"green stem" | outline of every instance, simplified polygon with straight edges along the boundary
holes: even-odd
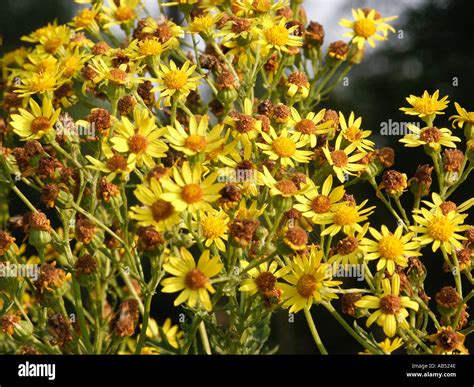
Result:
[[[382,354],[381,350],[373,347],[368,343],[361,337],[355,331],[334,308],[330,303],[324,302],[323,301],[323,305],[329,312],[350,335],[360,344],[366,349],[372,353]]]
[[[140,334],[138,342],[135,350],[135,354],[140,354],[144,343],[146,338],[146,334],[148,326],[151,304],[153,294],[154,293],[150,292],[145,296],[145,301],[144,312],[142,320],[142,325]]]
[[[93,354],[93,349],[90,340],[90,338],[86,323],[81,295],[80,288],[79,284],[73,273],[73,281],[72,279],[73,286],[73,290],[75,303],[75,307],[78,317],[80,326],[80,330],[83,337],[83,341],[86,348],[89,354]]]
[[[310,309],[309,307],[305,307],[304,312],[307,323],[312,335],[317,347],[322,355],[328,355],[328,353],[322,342],[317,330],[311,314]]]
[[[201,339],[202,344],[205,352],[207,355],[211,355],[212,354],[210,345],[208,337],[205,326],[204,321],[201,321],[199,325],[199,331]]]

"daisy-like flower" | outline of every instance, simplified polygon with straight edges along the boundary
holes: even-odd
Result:
[[[233,128],[231,135],[236,139],[241,140],[244,146],[251,143],[257,136],[260,131],[263,123],[252,116],[253,112],[253,107],[251,99],[246,98],[244,101],[244,111],[242,112],[233,111],[229,113],[229,115],[225,117],[223,122]]]
[[[452,132],[448,128],[426,127],[421,129],[412,124],[407,124],[407,128],[413,133],[405,135],[402,139],[398,140],[407,147],[414,147],[427,145],[438,152],[441,148],[441,146],[456,148],[455,142],[461,142],[460,138],[456,136],[452,136]]]
[[[328,145],[322,148],[324,154],[328,162],[331,166],[334,172],[342,184],[346,180],[344,175],[356,175],[367,168],[367,165],[359,163],[367,154],[366,152],[358,152],[351,155],[355,148],[350,146],[341,150],[341,145],[343,137],[341,133],[336,140],[334,150],[330,151]]]
[[[85,155],[91,165],[87,165],[86,168],[96,170],[107,174],[107,181],[110,182],[114,180],[118,175],[123,180],[128,180],[130,174],[135,168],[136,161],[134,155],[131,155],[127,158],[113,151],[109,147],[106,143],[102,143],[102,151],[107,160],[103,161],[100,161],[89,155]]]
[[[296,195],[301,195],[305,193],[307,188],[306,183],[299,188],[292,180],[284,178],[278,181],[273,177],[269,171],[266,166],[263,166],[263,173],[260,173],[258,177],[261,184],[269,187],[271,196],[292,197]]]
[[[175,209],[172,203],[161,198],[163,192],[159,182],[153,178],[150,181],[149,185],[143,184],[138,185],[134,192],[135,197],[140,201],[141,205],[137,206],[131,206],[129,215],[131,219],[137,220],[138,224],[142,226],[153,226],[158,230],[162,231],[169,230],[179,224],[180,220],[180,215]]]
[[[377,272],[386,269],[391,276],[394,273],[396,265],[403,267],[408,267],[408,257],[420,256],[422,254],[417,251],[421,244],[416,241],[409,242],[413,239],[414,232],[409,232],[403,236],[403,226],[398,226],[393,235],[384,224],[380,232],[371,227],[369,231],[375,241],[365,238],[362,242],[362,249],[367,253],[363,259],[372,260],[378,259],[377,268]]]
[[[277,288],[278,284],[277,280],[290,271],[290,267],[278,268],[278,263],[274,261],[270,263],[266,262],[250,269],[246,272],[249,277],[243,280],[239,290],[244,292],[248,292],[250,295],[254,295],[258,293],[265,297],[278,297],[280,292]],[[241,259],[241,267],[245,270],[250,263]]]
[[[353,236],[347,236],[340,240],[336,245],[334,251],[334,255],[330,256],[327,263],[339,265],[359,264],[364,254],[361,243],[365,235],[369,228],[369,223],[367,223],[362,226],[362,230],[358,232]]]
[[[224,241],[227,241],[228,237],[228,224],[230,220],[227,214],[222,211],[212,210],[207,212],[201,213],[197,219],[197,226],[200,228],[202,236],[205,241],[204,243],[207,248],[214,244],[220,251],[225,251],[226,247]]]
[[[436,344],[434,351],[435,354],[446,354],[450,355],[456,353],[465,354],[469,353],[467,349],[464,345],[465,335],[455,331],[451,326],[445,327],[443,326],[434,334],[427,337],[430,341]]]
[[[100,6],[96,4],[91,8],[85,8],[80,11],[74,16],[69,24],[77,31],[81,31],[81,30],[85,29],[93,34],[97,36],[99,32],[99,27],[97,21],[97,16],[100,10]]]
[[[181,124],[176,119],[175,127],[167,126],[167,132],[166,137],[173,148],[178,150],[188,156],[193,156],[202,152],[207,154],[216,150],[225,141],[221,137],[222,125],[217,125],[208,133],[208,116],[202,116],[199,121],[198,121],[194,115],[190,117],[189,125],[189,129],[186,131]]]
[[[291,109],[291,115],[288,123],[290,127],[294,128],[295,132],[300,134],[300,139],[310,144],[310,146],[314,148],[317,143],[317,135],[329,133],[333,125],[333,121],[331,120],[321,123],[323,119],[327,109],[323,109],[317,113],[311,112],[307,113],[306,117],[302,118],[297,110],[293,106]]]
[[[456,203],[449,201],[444,201],[438,193],[434,192],[430,195],[433,202],[429,202],[428,200],[422,200],[422,203],[430,207],[431,211],[436,211],[437,208],[441,209],[444,215],[446,215],[453,211],[458,214],[465,212],[474,205],[474,198],[471,198],[462,203],[458,206]]]
[[[355,231],[359,232],[363,231],[363,227],[359,223],[365,222],[372,213],[375,206],[363,208],[368,201],[367,199],[359,205],[353,204],[352,202],[346,201],[334,204],[332,209],[328,216],[317,220],[315,223],[322,224],[330,224],[330,226],[324,229],[321,235],[329,235],[333,236],[341,231],[347,235],[353,235]]]
[[[94,83],[98,83],[101,85],[106,85],[111,84],[117,86],[123,86],[129,88],[136,84],[140,82],[139,78],[133,76],[133,73],[127,71],[128,67],[127,64],[122,64],[117,68],[109,66],[102,58],[92,58],[91,61],[90,68],[98,74],[93,78]]]
[[[160,138],[166,133],[166,128],[156,129],[155,120],[151,115],[147,109],[135,108],[133,113],[134,119],[134,125],[126,116],[122,116],[121,122],[116,123],[114,134],[111,139],[113,145],[113,149],[122,153],[129,153],[134,156],[137,166],[140,167],[144,164],[150,169],[155,165],[154,158],[158,158],[166,156],[166,152],[168,147]]]
[[[103,27],[107,29],[115,25],[124,25],[131,24],[137,15],[137,9],[136,9],[140,2],[140,0],[108,0],[108,6],[102,6],[103,13],[100,14],[100,19],[105,22]]]
[[[24,140],[34,140],[42,138],[48,131],[53,130],[56,123],[61,112],[61,109],[54,110],[50,98],[44,97],[42,101],[42,105],[41,108],[33,98],[30,99],[29,104],[31,112],[23,108],[19,108],[19,114],[12,114],[11,117],[12,120],[10,124],[14,128],[14,132]]]
[[[426,122],[432,122],[436,115],[444,114],[443,110],[447,108],[449,102],[448,100],[448,96],[444,96],[442,99],[438,100],[439,94],[439,90],[436,90],[431,96],[426,89],[421,97],[411,95],[406,98],[407,102],[412,106],[410,107],[403,107],[399,109],[405,112],[405,114],[418,116]]]
[[[404,343],[402,338],[398,337],[397,337],[392,340],[388,339],[390,338],[385,338],[385,340],[376,344],[382,349],[385,354],[389,355],[393,352],[402,347]],[[358,354],[365,355],[370,354],[372,353],[368,350],[363,351],[365,352],[361,352]]]
[[[162,44],[166,44],[170,49],[179,47],[179,39],[184,36],[184,32],[182,28],[170,20],[162,16],[155,20],[154,18],[148,17],[141,19],[136,36],[138,40],[145,40],[151,37],[157,37]]]
[[[345,191],[343,185],[333,188],[333,179],[332,175],[329,175],[323,184],[320,192],[310,180],[310,184],[314,185],[303,194],[305,195],[296,195],[295,198],[298,203],[293,206],[296,209],[301,212],[305,217],[310,218],[313,222],[317,223],[317,220],[328,217],[325,215],[329,214],[334,204],[338,202],[343,198]]]
[[[343,114],[339,111],[339,122],[341,130],[341,135],[349,144],[346,149],[348,153],[353,149],[357,149],[360,151],[372,151],[375,143],[368,139],[372,132],[367,130],[364,130],[360,128],[363,119],[359,116],[356,120],[354,114],[352,111],[347,122]]]
[[[168,49],[168,46],[165,42],[164,44],[156,37],[152,37],[144,40],[133,40],[127,48],[127,51],[130,52],[130,57],[134,59],[153,58],[159,58],[162,53]]]
[[[404,296],[400,296],[400,278],[398,274],[393,274],[391,281],[386,278],[382,280],[383,294],[379,296],[368,295],[364,296],[354,304],[358,307],[369,309],[376,309],[367,320],[366,325],[368,328],[375,322],[382,327],[385,334],[389,337],[394,337],[398,326],[403,329],[409,329],[409,325],[406,319],[409,313],[406,308],[412,309],[418,311],[419,305],[408,297]]]
[[[457,125],[458,128],[463,128],[464,124],[473,126],[474,124],[474,112],[469,112],[465,109],[460,106],[456,101],[455,103],[455,107],[458,113],[458,115],[452,115],[449,119],[453,121],[452,124],[453,128]]]
[[[186,210],[190,212],[212,210],[210,203],[216,201],[220,196],[219,192],[223,187],[224,183],[215,183],[217,176],[217,172],[210,173],[202,182],[203,171],[201,164],[195,164],[192,168],[186,160],[182,165],[181,172],[175,167],[173,171],[173,178],[162,179],[161,183],[165,191],[161,198],[173,204],[177,211],[181,212]]]
[[[469,214],[459,214],[454,211],[449,212],[445,215],[439,207],[433,211],[429,211],[425,207],[414,211],[413,219],[420,225],[410,226],[410,229],[418,233],[417,239],[422,246],[432,243],[432,249],[434,253],[441,246],[449,255],[455,249],[461,249],[462,247],[460,240],[465,240],[466,238],[458,233],[469,229],[470,225],[463,225],[464,220]]]
[[[211,37],[213,32],[213,28],[215,24],[221,16],[217,14],[207,13],[203,14],[195,17],[190,21],[188,29],[189,29],[189,33],[194,34],[202,34],[206,38]]]
[[[22,72],[20,75],[21,82],[19,85],[15,85],[15,93],[18,93],[19,97],[27,97],[33,94],[40,94],[49,93],[49,94],[64,84],[65,80],[61,78],[61,70],[57,67],[50,71],[28,72]]]
[[[288,53],[292,49],[302,46],[303,42],[301,37],[294,35],[293,33],[298,27],[297,25],[287,28],[286,25],[286,19],[282,17],[277,24],[273,19],[268,17],[264,17],[261,24],[262,24],[260,28],[254,27],[256,33],[260,33],[260,38],[257,42],[257,44],[261,45],[264,52],[267,52],[271,50],[283,51]]]
[[[295,161],[299,163],[308,163],[313,152],[300,149],[308,143],[304,139],[300,139],[300,135],[296,133],[289,134],[287,129],[283,129],[279,135],[275,132],[274,128],[270,127],[269,133],[261,133],[265,143],[257,143],[257,146],[262,149],[264,154],[268,155],[270,160],[278,160],[283,167],[295,167]]]
[[[169,67],[162,63],[161,63],[160,68],[157,72],[158,78],[156,79],[158,86],[151,91],[160,91],[160,97],[164,102],[164,106],[171,106],[171,99],[175,98],[178,100],[185,100],[191,91],[196,89],[202,76],[198,75],[194,76],[193,75],[197,65],[191,65],[191,62],[186,61],[181,68],[178,68],[173,60],[170,60]]]
[[[324,253],[315,247],[311,246],[309,253],[302,255],[296,255],[293,259],[289,274],[283,276],[283,279],[289,284],[283,283],[279,283],[277,288],[282,289],[283,307],[289,308],[289,313],[296,313],[305,308],[310,308],[313,303],[319,303],[323,301],[329,301],[333,299],[337,299],[337,296],[331,288],[343,282],[332,280],[328,264],[321,262]]]
[[[252,15],[268,13],[272,11],[276,11],[282,8],[287,4],[286,0],[278,0],[274,1],[262,0],[236,0],[235,3],[239,10],[236,14],[242,14],[250,16]]]
[[[360,9],[352,9],[352,14],[354,21],[342,18],[339,24],[344,27],[352,29],[352,31],[346,33],[342,36],[352,37],[352,42],[357,45],[359,50],[363,48],[366,41],[371,47],[375,47],[375,41],[378,40],[380,41],[388,39],[386,37],[388,31],[395,32],[395,29],[386,22],[396,19],[397,16],[382,18],[378,12],[372,8],[368,13],[363,11],[365,10],[358,8]]]
[[[210,251],[206,250],[202,253],[197,264],[189,251],[182,247],[180,250],[180,257],[170,257],[169,262],[164,264],[163,269],[174,277],[165,278],[162,282],[163,286],[162,293],[172,293],[182,291],[173,304],[177,306],[185,302],[192,308],[198,304],[203,307],[208,311],[212,311],[212,306],[209,294],[216,292],[210,282],[210,278],[214,277],[220,273],[223,267],[218,256],[210,258]]]

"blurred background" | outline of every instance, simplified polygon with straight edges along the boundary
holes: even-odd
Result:
[[[384,16],[399,15],[398,19],[391,23],[397,31],[385,42],[378,42],[375,50],[367,47],[365,60],[348,74],[348,86],[338,86],[320,106],[342,111],[346,116],[352,111],[363,118],[363,129],[372,130],[378,147],[391,145],[396,151],[396,169],[412,177],[419,164],[430,163],[429,158],[423,154],[419,148],[409,151],[399,145],[400,136],[380,136],[380,128],[383,123],[408,121],[398,107],[408,106],[404,98],[410,94],[421,95],[426,88],[430,93],[439,88],[441,96],[448,95],[451,102],[457,101],[469,111],[474,110],[474,57],[473,53],[474,31],[472,27],[473,3],[467,0],[384,0],[370,1],[322,0],[305,0],[307,20],[322,23],[326,31],[325,46],[336,40],[346,40],[342,36],[344,29],[338,25],[340,17],[351,18],[351,8],[366,7],[376,8]],[[0,29],[3,39],[2,53],[17,47],[21,36],[55,19],[61,24],[69,21],[76,8],[81,7],[68,0],[2,0],[0,7]],[[280,311],[274,315],[270,346],[279,345],[279,353],[290,354],[317,353],[302,313],[297,314],[293,322],[289,322],[287,311]],[[313,314],[320,334],[330,353],[356,353],[361,348],[332,318],[323,308],[313,307]],[[428,270],[426,292],[432,298],[441,287],[454,284],[451,275],[442,272],[442,260],[440,256],[431,256],[426,248],[422,260]],[[173,312],[176,324],[178,310],[171,308],[172,302],[172,297],[154,305],[155,318],[161,323]],[[384,223],[393,228],[395,223],[385,208],[379,205],[375,216],[370,222],[376,225]],[[450,199],[458,203],[474,195],[472,175],[460,191]],[[438,121],[438,125],[449,126],[447,118],[456,112],[452,102],[443,117]],[[374,197],[368,187],[362,188],[358,185],[356,198]],[[152,14],[157,15],[156,1],[145,1]],[[466,344],[473,352],[473,338],[469,335]],[[403,197],[407,205],[411,207],[411,197],[408,193]],[[382,340],[381,330],[377,328],[373,331]],[[357,282],[347,282],[345,286],[358,286]]]

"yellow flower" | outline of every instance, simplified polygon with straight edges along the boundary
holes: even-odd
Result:
[[[212,311],[212,305],[209,294],[216,292],[210,282],[210,278],[214,277],[220,273],[223,267],[218,256],[210,258],[210,250],[204,250],[197,264],[189,251],[182,247],[180,250],[180,257],[170,257],[168,262],[163,265],[164,270],[173,276],[165,279],[162,282],[163,286],[162,293],[172,293],[182,291],[173,304],[177,306],[186,301],[191,309],[197,305],[203,306],[208,311]]]
[[[274,178],[268,170],[266,166],[263,166],[263,173],[259,173],[258,177],[261,185],[267,186],[270,190],[270,195],[275,196],[292,197],[296,195],[301,195],[305,193],[307,188],[307,184],[303,184],[300,188],[290,179],[284,178],[278,181]]]
[[[364,252],[362,248],[361,243],[365,235],[369,228],[369,223],[366,223],[358,233],[353,236],[347,236],[339,241],[334,248],[335,254],[329,257],[328,263],[333,264],[340,264],[344,265],[353,264],[359,264]]]
[[[251,143],[257,136],[261,129],[262,122],[252,117],[253,109],[252,101],[248,98],[245,98],[244,103],[244,108],[242,113],[234,111],[230,112],[228,116],[225,117],[223,122],[233,128],[232,135],[235,139],[240,139],[244,146]]]
[[[159,57],[162,53],[168,49],[168,45],[165,43],[164,45],[157,37],[154,37],[143,40],[133,40],[129,45],[126,50],[130,52],[130,56],[135,59],[141,59],[151,57]]]
[[[61,72],[57,66],[55,69],[50,71],[28,72],[23,72],[20,74],[21,84],[15,86],[15,92],[21,97],[31,96],[33,94],[51,93],[63,84],[65,80],[61,78]]]
[[[204,181],[201,181],[203,172],[201,164],[196,164],[191,168],[186,160],[181,167],[181,174],[176,166],[173,172],[173,179],[164,179],[160,182],[166,192],[160,197],[164,200],[171,202],[177,211],[181,212],[186,210],[190,212],[210,210],[212,208],[210,204],[215,201],[220,197],[219,191],[223,188],[224,184],[214,184],[217,177],[217,172],[213,172],[206,177]]]
[[[266,143],[257,143],[257,146],[262,149],[264,154],[268,155],[270,160],[278,160],[283,167],[289,166],[291,167],[295,167],[295,161],[299,163],[308,163],[313,152],[299,149],[305,146],[307,143],[304,139],[300,139],[300,135],[296,133],[289,134],[287,129],[283,129],[278,136],[275,130],[270,126],[269,134],[262,132],[261,135]]]
[[[410,107],[403,107],[399,109],[405,112],[405,114],[418,116],[427,122],[432,122],[436,115],[444,114],[443,110],[447,108],[449,101],[447,100],[448,96],[443,97],[442,99],[438,100],[439,94],[439,90],[436,90],[431,96],[426,89],[421,97],[411,95],[406,98],[407,102],[412,106]]]
[[[321,224],[330,224],[329,228],[325,228],[321,235],[329,235],[334,236],[342,230],[343,233],[347,235],[353,235],[355,231],[360,232],[364,229],[358,224],[367,220],[369,215],[373,213],[374,206],[363,209],[368,200],[365,200],[359,205],[346,201],[334,204],[332,209],[328,216],[317,220],[316,223]]]
[[[331,151],[327,145],[322,148],[324,154],[329,164],[331,165],[334,172],[342,184],[346,180],[345,175],[356,175],[368,167],[364,164],[357,163],[364,158],[367,153],[363,152],[359,152],[351,155],[355,148],[351,146],[341,150],[341,145],[343,137],[341,133],[337,138],[335,144],[335,148]]]
[[[175,128],[167,125],[167,132],[166,137],[172,147],[188,156],[193,156],[199,153],[203,153],[207,154],[216,150],[225,141],[221,137],[222,125],[216,125],[208,134],[208,116],[202,116],[199,121],[198,121],[194,115],[190,117],[188,132],[186,131],[180,123],[176,119]]]
[[[200,15],[193,18],[189,25],[189,32],[192,34],[203,34],[208,36],[211,35],[214,26],[220,17],[220,15],[209,13],[205,13],[207,14]]]
[[[312,245],[309,253],[295,256],[290,267],[291,272],[282,278],[290,284],[281,283],[277,285],[282,291],[283,307],[290,308],[288,313],[296,313],[304,308],[310,308],[313,303],[319,303],[325,301],[329,301],[338,297],[331,288],[343,283],[339,281],[333,281],[330,275],[329,264],[321,262],[324,253]]]
[[[159,138],[165,134],[166,128],[157,129],[155,125],[155,119],[147,109],[141,109],[137,107],[133,110],[134,121],[133,125],[126,116],[122,116],[121,122],[116,123],[114,134],[111,139],[113,149],[121,153],[129,153],[135,155],[136,164],[139,168],[144,164],[149,168],[154,167],[155,163],[153,159],[166,156],[166,152],[169,147],[162,141]]]
[[[19,108],[19,114],[12,114],[11,117],[12,120],[10,124],[14,128],[14,132],[24,140],[34,140],[42,138],[48,131],[53,130],[54,126],[56,123],[60,114],[61,110],[53,110],[52,102],[49,98],[43,97],[41,108],[33,98],[30,99],[29,104],[31,112],[22,108]]]
[[[102,6],[103,13],[100,14],[100,18],[106,23],[102,26],[107,29],[115,25],[131,24],[137,15],[137,8],[141,0],[109,0],[108,2],[109,6]]]
[[[240,10],[238,14],[250,15],[249,16],[258,14],[267,13],[280,9],[287,5],[287,0],[278,0],[274,1],[264,0],[235,0],[236,5]]]
[[[379,259],[377,266],[377,271],[385,270],[385,267],[391,276],[395,271],[395,266],[408,267],[408,257],[420,256],[421,254],[416,250],[420,247],[420,243],[415,241],[410,242],[413,238],[414,232],[409,232],[403,236],[403,226],[398,226],[393,235],[384,224],[381,228],[381,233],[371,227],[369,232],[376,241],[365,238],[362,242],[362,249],[367,253],[363,259],[370,260]]]
[[[211,210],[200,215],[197,219],[197,223],[199,228],[200,228],[202,237],[205,239],[205,246],[209,247],[214,244],[221,251],[226,251],[226,246],[224,243],[228,238],[227,231],[228,233],[228,224],[230,220],[226,213],[222,212],[224,211]]]
[[[177,100],[185,100],[191,91],[196,89],[199,83],[198,81],[204,76],[192,76],[196,68],[196,65],[191,65],[191,62],[186,61],[181,68],[178,68],[173,60],[170,60],[169,67],[162,63],[160,68],[157,72],[158,76],[157,82],[159,86],[151,91],[160,91],[160,99],[164,99],[164,106],[171,106],[171,98],[177,98]]]
[[[139,225],[144,226],[154,226],[156,229],[161,231],[170,230],[180,223],[180,216],[171,202],[161,199],[163,192],[159,182],[153,178],[150,181],[149,185],[143,184],[138,185],[134,192],[135,196],[143,206],[132,206],[130,209],[130,218],[137,220]]]
[[[369,309],[378,309],[371,314],[366,323],[368,328],[375,322],[382,327],[385,334],[389,337],[394,337],[398,326],[403,329],[410,329],[409,325],[406,319],[409,313],[406,308],[412,309],[418,311],[419,306],[415,301],[411,301],[409,297],[399,295],[400,291],[400,278],[398,274],[393,274],[391,282],[386,278],[382,280],[383,294],[379,296],[368,295],[364,296],[354,304],[358,307]]]
[[[456,232],[463,232],[471,227],[468,225],[462,225],[464,220],[469,214],[457,214],[454,210],[445,215],[440,208],[436,208],[433,212],[428,211],[425,207],[414,211],[413,218],[420,226],[410,226],[411,230],[420,234],[415,238],[423,246],[432,243],[432,249],[434,253],[441,246],[449,255],[454,248],[459,249],[463,248],[460,240],[465,240],[466,238]]]
[[[398,16],[393,16],[384,18],[380,17],[377,11],[373,9],[366,13],[363,9],[357,8],[359,9],[352,9],[352,15],[355,21],[351,21],[347,19],[341,19],[339,24],[344,27],[354,30],[344,34],[344,36],[352,37],[352,42],[357,45],[359,50],[363,48],[366,41],[368,42],[371,47],[375,47],[375,40],[386,40],[387,31],[395,32],[395,29],[385,22],[396,19]]]
[[[458,115],[454,115],[449,118],[449,119],[454,121],[452,123],[453,129],[457,124],[458,128],[463,128],[464,124],[473,125],[474,125],[474,112],[469,112],[465,109],[460,106],[456,101],[455,103],[455,107],[458,113]]]
[[[414,147],[427,145],[437,151],[441,150],[441,146],[455,148],[456,146],[455,142],[460,142],[461,140],[459,137],[453,136],[451,131],[447,128],[427,127],[421,129],[412,124],[407,124],[407,128],[414,133],[405,135],[406,136],[398,141],[405,144],[406,147]]]
[[[333,178],[330,174],[322,185],[321,193],[310,180],[310,184],[314,185],[303,194],[305,195],[296,195],[295,198],[298,203],[293,206],[296,209],[301,212],[305,217],[310,218],[312,222],[317,223],[319,219],[325,219],[327,214],[333,209],[334,204],[338,202],[343,198],[345,191],[343,185],[333,188]]]
[[[385,338],[385,340],[376,344],[382,349],[385,354],[389,355],[393,352],[402,347],[404,343],[402,338],[398,337],[397,337],[392,340],[388,339],[390,338]],[[363,351],[365,352],[361,352],[358,354],[365,355],[370,354],[372,353],[368,350]]]
[[[261,45],[264,52],[267,52],[273,49],[278,51],[289,52],[289,48],[293,48],[303,46],[302,38],[293,34],[293,32],[299,27],[295,25],[289,28],[286,27],[286,18],[281,18],[277,25],[272,18],[266,17],[262,21],[262,29],[254,27],[255,31],[260,34],[260,38],[257,42],[257,44]]]
[[[311,112],[307,113],[306,117],[302,118],[297,110],[293,106],[291,109],[291,115],[289,121],[289,125],[294,128],[295,132],[301,135],[299,139],[305,142],[309,143],[312,148],[316,147],[317,141],[317,135],[324,134],[328,134],[332,126],[333,122],[332,120],[327,121],[323,123],[320,123],[324,116],[327,109],[323,109],[317,113]]]
[[[273,296],[275,293],[275,289],[280,285],[276,280],[289,272],[290,268],[286,267],[278,269],[278,263],[274,261],[270,263],[266,262],[250,269],[246,273],[250,277],[243,280],[239,290],[244,292],[248,292],[251,296],[259,293],[264,296]],[[241,266],[244,271],[250,263],[241,259]]]
[[[448,201],[443,201],[439,194],[433,191],[432,196],[432,202],[425,200],[421,202],[429,207],[430,207],[431,211],[435,211],[438,207],[442,211],[444,215],[445,215],[453,211],[457,214],[465,212],[474,205],[474,198],[470,198],[458,206],[454,202]]]
[[[100,8],[97,4],[91,8],[87,8],[83,9],[77,13],[77,15],[73,17],[71,22],[69,24],[78,31],[85,29],[89,31],[94,34],[99,34],[99,27],[96,19],[100,9]]]
[[[291,97],[300,97],[304,99],[308,97],[310,89],[310,84],[305,73],[299,71],[295,71],[289,75],[286,81],[286,85],[288,88],[287,95]]]
[[[108,65],[102,58],[93,58],[90,65],[91,69],[95,71],[97,74],[96,78],[94,78],[94,83],[100,83],[101,87],[103,85],[111,84],[115,86],[123,86],[129,88],[134,85],[141,82],[138,78],[131,76],[134,74],[127,71],[128,67],[127,64],[122,64],[118,67],[112,67]]]
[[[100,161],[89,155],[86,155],[87,160],[92,164],[85,167],[87,168],[107,173],[107,181],[112,182],[118,174],[122,180],[128,180],[130,174],[135,168],[136,160],[135,158],[136,156],[132,154],[127,158],[119,154],[114,152],[104,142],[102,145],[102,151],[107,160],[103,161]]]
[[[356,149],[360,151],[372,151],[375,144],[371,141],[367,139],[371,134],[373,132],[366,130],[362,130],[360,127],[362,122],[362,118],[360,117],[356,119],[352,111],[347,122],[341,112],[339,112],[339,121],[341,129],[341,134],[345,140],[349,142],[349,144],[345,151],[349,152],[353,149]]]

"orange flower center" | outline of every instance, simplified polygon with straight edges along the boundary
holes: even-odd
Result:
[[[148,142],[147,138],[141,135],[137,134],[136,134],[129,138],[128,143],[131,152],[136,154],[140,153],[145,152],[148,146]]]
[[[314,134],[316,131],[316,126],[313,121],[312,121],[308,119],[303,119],[295,125],[295,129],[300,132],[304,134]]]
[[[256,277],[255,282],[256,283],[259,290],[263,293],[269,292],[270,291],[274,289],[276,282],[276,277],[270,272],[262,272]]]
[[[304,298],[310,298],[313,294],[316,288],[316,281],[314,276],[310,274],[305,274],[300,277],[300,278],[297,283],[296,288],[298,293]]]
[[[123,22],[127,21],[131,19],[135,16],[135,12],[130,8],[127,6],[121,6],[116,9],[115,14],[115,19],[118,21]]]
[[[331,152],[331,158],[334,164],[334,166],[342,168],[346,166],[348,162],[348,157],[344,151],[340,150],[333,150],[335,151]]]
[[[328,213],[331,208],[331,203],[330,198],[324,195],[320,195],[316,197],[312,200],[311,207],[316,213]]]
[[[151,207],[151,210],[153,218],[156,222],[159,222],[168,218],[172,215],[174,209],[171,203],[168,202],[161,199],[159,199],[153,203]]]
[[[395,314],[400,310],[401,306],[400,299],[398,296],[392,295],[387,295],[380,299],[380,308],[383,314]]]
[[[203,190],[198,184],[192,183],[183,187],[181,194],[182,199],[186,202],[186,203],[191,204],[195,203],[201,200],[203,196]]]
[[[200,152],[201,151],[205,148],[207,143],[205,137],[195,134],[194,135],[190,135],[185,141],[185,147],[196,152]]]
[[[184,281],[187,288],[194,290],[200,289],[205,287],[208,281],[208,277],[203,274],[199,269],[195,268],[188,272],[185,277]]]
[[[42,117],[37,117],[32,121],[31,126],[31,131],[34,133],[43,132],[49,129],[51,126],[50,120],[48,118],[41,116]]]

